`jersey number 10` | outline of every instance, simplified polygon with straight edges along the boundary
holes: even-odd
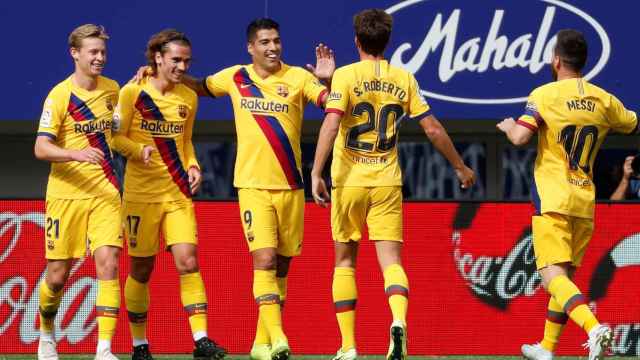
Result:
[[[576,170],[580,167],[587,175],[590,171],[590,166],[596,144],[598,137],[598,131],[597,127],[591,125],[582,127],[578,129],[576,125],[568,125],[561,130],[558,142],[562,143],[568,158],[570,170]],[[583,154],[588,144],[588,148],[586,154]]]

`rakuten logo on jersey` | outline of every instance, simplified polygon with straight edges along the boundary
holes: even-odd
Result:
[[[414,74],[423,87],[422,94],[430,98],[459,103],[478,104],[504,104],[524,102],[532,88],[551,80],[550,71],[545,65],[550,64],[556,40],[555,35],[562,28],[575,28],[585,33],[589,46],[589,58],[585,72],[586,80],[595,77],[606,66],[611,50],[609,38],[605,30],[594,17],[577,7],[558,0],[517,1],[485,1],[479,2],[432,0],[405,0],[385,10],[394,16],[394,31],[389,51],[391,63],[405,68]]]

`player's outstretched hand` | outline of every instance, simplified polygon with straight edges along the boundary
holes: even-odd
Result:
[[[464,189],[468,189],[472,187],[475,183],[476,180],[474,171],[465,165],[460,169],[455,169],[456,175],[461,183],[461,187]]]
[[[142,155],[141,153],[142,160],[145,165],[148,165],[150,161],[152,152],[155,150],[152,146],[148,145],[145,145],[142,150]]]
[[[514,119],[510,117],[511,118],[506,118],[497,124],[496,127],[501,131],[505,133],[507,133],[512,127],[516,125],[516,123]]]
[[[328,193],[324,179],[320,176],[312,176],[312,195],[315,203],[322,207],[328,207],[330,199],[329,193]]]
[[[324,81],[328,81],[332,77],[336,67],[334,54],[332,49],[321,43],[315,48],[316,56],[316,65],[314,66],[310,64],[306,65],[307,69],[313,73],[315,77],[319,79]]]
[[[134,77],[128,82],[136,84],[140,84],[145,77],[149,76],[152,72],[151,67],[150,67],[146,65],[139,67],[139,68],[134,76]]]
[[[72,160],[80,162],[88,162],[94,164],[100,164],[104,159],[104,153],[100,149],[88,146],[81,150],[76,150],[71,153]]]
[[[188,169],[188,176],[191,192],[193,194],[197,193],[199,190],[201,183],[202,178],[200,170],[197,167],[193,166]]]

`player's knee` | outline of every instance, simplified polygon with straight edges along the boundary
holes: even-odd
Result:
[[[154,263],[153,258],[132,258],[131,265],[129,274],[132,278],[141,283],[147,283],[149,280],[151,275],[154,268]]]
[[[114,279],[117,277],[119,265],[118,267],[118,258],[108,258],[103,260],[100,264],[96,263],[96,271],[98,279],[103,280],[109,280]]]
[[[48,287],[54,292],[58,292],[63,289],[66,282],[66,277],[62,276],[52,276],[48,278],[46,282]]]
[[[199,268],[196,256],[184,256],[176,261],[176,265],[178,273],[182,275],[192,273],[198,272]]]
[[[253,254],[253,261],[254,269],[265,270],[271,270],[276,269],[277,263],[276,254],[271,252],[257,252]]]

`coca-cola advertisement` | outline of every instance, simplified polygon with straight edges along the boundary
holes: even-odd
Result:
[[[530,221],[533,210],[528,203],[481,203],[477,202],[415,203],[404,203],[405,244],[404,263],[410,280],[409,335],[409,353],[417,355],[469,354],[474,355],[517,355],[521,344],[541,341],[548,297],[541,287],[532,246]],[[613,327],[615,336],[612,351],[617,354],[640,355],[640,228],[637,214],[639,204],[598,204],[594,236],[575,280],[584,293],[599,319]],[[238,204],[234,202],[197,202],[196,209],[199,226],[199,255],[201,271],[207,287],[210,336],[234,353],[248,353],[253,339],[257,311],[251,292],[251,262],[242,233]],[[38,285],[44,275],[44,231],[44,201],[0,201],[0,353],[35,353],[38,340]],[[302,255],[293,261],[290,273],[287,304],[284,310],[284,325],[294,354],[326,354],[335,352],[340,342],[331,295],[333,248],[330,232],[329,211],[308,202],[305,215],[305,235]],[[169,253],[159,253],[151,284],[148,335],[153,353],[189,353],[193,348],[186,315],[180,303],[178,277]],[[97,335],[94,307],[97,287],[92,259],[86,258],[74,264],[55,323],[59,351],[66,353],[90,353],[94,351]],[[367,240],[362,240],[357,271],[358,293],[356,336],[359,352],[363,354],[381,354],[386,352],[391,317],[373,245]],[[571,322],[563,334],[558,351],[559,355],[583,355],[586,334]],[[123,300],[117,332],[114,341],[114,352],[130,352],[130,337]],[[120,257],[122,285],[128,270],[126,249]]]

